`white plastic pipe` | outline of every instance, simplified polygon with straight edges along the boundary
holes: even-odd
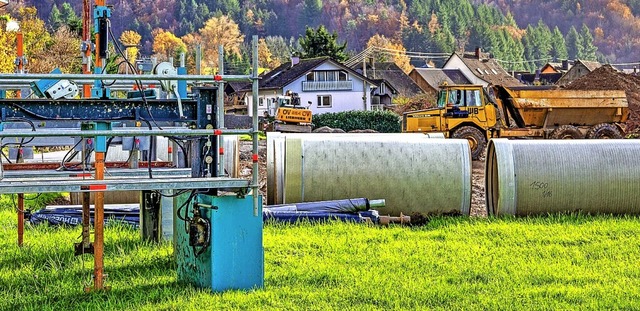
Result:
[[[588,213],[640,214],[640,140],[518,140],[494,139],[489,142],[486,160],[485,185],[487,209],[489,215],[531,215],[580,211]]]

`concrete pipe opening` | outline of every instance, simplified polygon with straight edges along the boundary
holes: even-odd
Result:
[[[327,133],[305,134],[275,134],[269,133],[267,137],[267,201],[271,204],[280,204],[345,199],[361,197],[372,199],[385,199],[386,207],[378,209],[383,214],[396,215],[418,213],[423,215],[436,214],[469,214],[471,198],[471,158],[467,140],[447,139],[432,139],[422,134],[349,133],[343,134]]]
[[[640,156],[640,140],[518,140],[492,139],[488,147],[485,169],[485,185],[486,203],[488,215],[516,215],[520,216],[581,211],[587,213],[610,214],[640,214]]]

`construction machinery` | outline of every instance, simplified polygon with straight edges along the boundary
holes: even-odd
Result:
[[[290,91],[288,91],[283,95],[277,97],[277,109],[275,113],[275,119],[267,129],[271,131],[284,132],[297,132],[306,133],[311,132],[312,126],[311,124],[312,120],[312,111],[306,107],[301,106],[300,102],[300,98],[298,94]]]
[[[564,139],[597,138],[622,138],[625,129],[624,124],[628,117],[628,104],[625,92],[618,90],[575,90],[553,89],[546,87],[514,87],[492,86],[485,88],[479,85],[442,85],[438,95],[437,106],[433,108],[403,113],[402,132],[443,132],[447,137],[468,139],[470,145],[473,159],[478,159],[482,154],[489,138],[507,137]]]

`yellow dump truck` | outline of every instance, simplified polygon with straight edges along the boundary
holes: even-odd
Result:
[[[474,160],[480,157],[489,138],[502,137],[527,137],[556,139],[605,138],[623,138],[624,124],[628,117],[628,102],[624,91],[578,90],[553,89],[546,87],[516,87],[508,88],[500,86],[483,87],[478,85],[443,85],[438,95],[437,107],[428,109],[404,113],[402,125],[403,132],[442,132],[448,137],[468,139]]]

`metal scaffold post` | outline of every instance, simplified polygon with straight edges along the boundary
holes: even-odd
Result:
[[[252,186],[251,184],[254,203],[254,216],[262,216],[258,214],[259,210],[258,206],[259,186],[258,139],[258,103],[259,91],[258,58],[258,36],[254,35],[252,38],[253,54],[253,58],[252,62],[253,66],[252,75],[252,99],[253,103],[252,108],[252,123],[253,121],[252,130],[253,152],[252,159],[253,163]]]

